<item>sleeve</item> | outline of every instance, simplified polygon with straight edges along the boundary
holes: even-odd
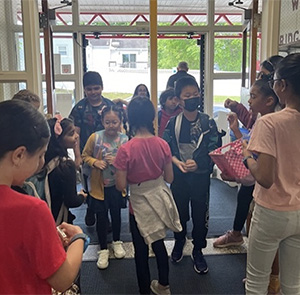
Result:
[[[242,103],[239,103],[236,108],[235,111],[238,117],[238,118],[247,129],[250,129],[253,125],[256,119],[256,115],[255,117],[251,112],[250,113],[247,109]]]
[[[276,147],[276,140],[274,127],[271,123],[271,122],[266,120],[262,117],[258,119],[252,132],[251,131],[251,136],[247,149],[253,152],[258,153],[262,153],[270,155],[276,158],[277,158]]]
[[[24,247],[27,253],[31,267],[35,269],[36,272],[41,279],[47,279],[59,269],[66,259],[66,253],[62,245],[62,243],[58,235],[52,214],[44,201],[36,200],[39,202],[34,202],[28,211],[28,217],[24,222],[27,230],[23,232]]]
[[[172,149],[172,139],[173,141],[172,129],[174,129],[173,127],[175,124],[174,120],[176,119],[172,118],[171,118],[167,124],[163,134],[163,137],[162,137],[168,144],[170,148],[172,154],[174,155],[174,151]]]
[[[172,81],[171,77],[173,76],[170,76],[167,82],[166,89],[170,88],[171,86],[173,88],[172,82],[171,79]]]
[[[64,164],[61,170],[62,174],[62,184],[63,182],[62,191],[64,200],[63,200],[66,207],[69,208],[74,208],[78,207],[83,203],[84,199],[83,195],[77,194],[77,181],[76,168],[74,163],[71,159],[62,164]]]
[[[89,166],[93,167],[93,165],[97,160],[97,159],[93,157],[94,150],[95,144],[95,139],[96,135],[94,132],[88,139],[86,144],[84,148],[82,153],[82,157],[83,161],[89,165]]]
[[[207,146],[208,152],[210,152],[214,150],[220,146],[218,144],[219,140],[219,136],[218,129],[216,123],[214,119],[210,118],[209,121],[209,125],[210,131],[208,135]]]
[[[122,171],[127,171],[127,167],[128,157],[127,152],[123,145],[119,148],[113,165],[114,165],[115,168]]]
[[[162,141],[163,148],[165,155],[165,164],[167,164],[171,162],[172,162],[172,156],[170,148],[168,144],[164,141]]]

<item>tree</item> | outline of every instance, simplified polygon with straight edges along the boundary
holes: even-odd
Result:
[[[172,68],[177,66],[180,61],[186,61],[188,64],[190,69],[199,69],[200,57],[200,49],[196,43],[196,39],[158,39],[158,68],[163,69],[167,69]]]
[[[158,39],[158,69],[166,69],[176,67],[180,61],[187,61],[190,69],[199,69],[200,65],[200,47],[196,43],[196,39]],[[221,71],[228,71],[239,72],[241,71],[242,51],[242,39],[238,38],[219,38],[221,39],[216,38],[215,41],[214,62]],[[213,54],[212,52],[208,51],[207,54]]]

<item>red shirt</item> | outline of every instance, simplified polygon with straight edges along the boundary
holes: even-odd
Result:
[[[172,160],[171,152],[169,146],[166,141],[156,136],[146,138],[134,138],[122,145],[119,149],[115,160],[114,165],[118,170],[127,171],[127,180],[129,184],[135,184],[149,180],[156,179],[162,175],[165,164],[170,163]]]
[[[56,230],[54,220],[50,211],[45,202],[30,196],[21,194],[4,185],[0,185],[0,198],[1,196],[0,208],[0,294],[51,294],[51,288],[46,280],[57,271],[66,259],[66,254]]]
[[[158,136],[161,137],[163,137],[163,133],[167,124],[171,117],[173,117],[177,115],[182,112],[182,110],[181,108],[177,108],[172,114],[168,114],[164,109],[161,109],[161,115],[160,124],[158,132]]]

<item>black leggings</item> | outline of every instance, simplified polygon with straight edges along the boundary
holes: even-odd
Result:
[[[150,294],[150,274],[148,256],[149,258],[149,247],[145,242],[138,229],[136,221],[134,215],[130,214],[130,227],[135,253],[135,257],[136,271],[139,289],[140,294]],[[165,286],[169,284],[169,264],[167,251],[164,243],[163,238],[151,244],[154,253],[155,253],[158,270],[158,280],[160,284]]]
[[[102,250],[107,248],[108,223],[108,211],[110,211],[111,221],[112,227],[113,241],[117,241],[120,240],[121,222],[121,213],[122,197],[120,192],[116,190],[115,186],[109,187],[104,189],[105,200],[103,201],[97,200],[97,207],[92,209],[96,211],[96,228],[101,251]]]
[[[237,199],[237,205],[234,222],[233,229],[233,230],[238,231],[242,231],[243,228],[248,215],[249,209],[251,202],[253,199],[253,195],[254,185],[250,186],[246,186],[242,185],[241,186],[238,192]]]

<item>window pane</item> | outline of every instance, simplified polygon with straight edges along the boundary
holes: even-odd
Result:
[[[72,108],[75,104],[75,83],[73,82],[55,82],[56,107],[56,111],[60,113],[63,117],[68,117]],[[46,84],[47,83],[43,82],[43,103],[44,113],[47,114],[47,107]]]
[[[3,100],[10,100],[18,91],[22,89],[26,89],[26,83],[22,82],[20,83],[0,83],[0,97],[1,97],[0,101]]]
[[[230,79],[222,80],[214,80],[214,105],[223,106],[225,101],[227,98],[231,98],[233,100],[240,101],[241,89],[241,79],[236,79],[228,80]]]
[[[13,0],[9,1],[0,1],[0,71],[25,71],[24,53],[23,34],[22,17],[20,13],[18,13],[21,9],[21,0]]]
[[[54,74],[74,74],[74,62],[73,43],[72,34],[68,33],[53,33],[53,47],[54,69]],[[45,74],[45,68],[44,45],[44,40],[42,35],[40,39],[41,57],[42,69],[42,73]]]
[[[215,41],[214,64],[214,72],[241,72],[242,56],[242,34],[238,33],[216,33],[215,36]]]

